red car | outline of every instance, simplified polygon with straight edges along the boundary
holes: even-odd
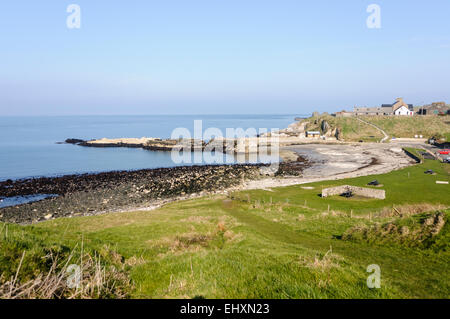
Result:
[[[450,153],[450,149],[444,149],[438,152],[442,155],[449,155]]]

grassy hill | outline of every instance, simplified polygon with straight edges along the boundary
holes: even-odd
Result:
[[[255,190],[174,203],[157,210],[111,214],[89,217],[58,219],[29,226],[0,224],[0,269],[3,292],[11,286],[4,283],[17,277],[14,287],[23,285],[41,274],[63,279],[69,263],[83,265],[83,287],[90,283],[90,288],[69,289],[62,286],[54,293],[66,296],[172,298],[448,298],[450,290],[450,226],[448,221],[436,236],[432,235],[434,224],[427,224],[430,219],[437,218],[436,211],[442,212],[447,222],[450,216],[449,185],[437,185],[436,180],[450,181],[449,165],[426,159],[422,164],[378,176],[370,176],[338,181],[331,181],[266,190]],[[364,186],[376,177],[388,194],[386,200],[336,197],[324,198],[319,197],[322,187],[346,184]],[[381,289],[369,289],[366,284],[367,266],[377,263],[381,268]],[[30,294],[43,295],[41,290],[33,288]],[[437,175],[423,174],[426,169],[433,169]]]
[[[308,122],[305,130],[314,131],[321,131],[321,124],[323,121],[327,121],[332,129],[338,128],[340,132],[340,139],[348,141],[357,141],[362,140],[366,142],[375,142],[380,140],[383,138],[383,134],[375,128],[369,125],[363,123],[359,121],[353,117],[343,118],[339,118],[333,117],[329,115],[314,117],[303,120]]]
[[[399,137],[412,138],[416,135],[421,135],[427,138],[434,136],[441,136],[447,138],[447,141],[450,141],[450,117],[430,116],[415,116],[411,117],[395,116],[365,116],[360,118],[375,125],[382,129],[391,137]],[[327,115],[316,118],[310,118],[306,120],[310,123],[307,128],[309,130],[319,130],[321,122],[325,119],[333,128],[338,127],[342,132],[342,139],[350,141],[378,141],[383,138],[383,134],[375,128],[359,121],[354,117],[344,118],[342,117],[338,118]]]
[[[450,134],[450,117],[446,116],[445,117],[437,116],[424,116],[402,117],[386,117],[377,116],[373,117],[369,117],[368,121],[376,125],[386,131],[390,136],[397,137],[407,137],[412,138],[415,134],[422,135],[427,138],[437,135],[446,135]]]

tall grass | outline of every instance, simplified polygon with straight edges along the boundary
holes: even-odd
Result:
[[[72,286],[72,282],[70,276],[74,274],[70,269],[73,253],[64,261],[54,255],[44,256],[43,258],[52,260],[51,266],[47,273],[40,273],[34,278],[24,282],[20,280],[20,272],[26,252],[24,251],[18,267],[15,276],[7,280],[1,276],[0,279],[0,299],[71,299],[126,298],[131,282],[124,273],[119,271],[112,266],[108,267],[102,265],[99,257],[94,255],[84,254],[77,265],[81,271],[79,281]]]

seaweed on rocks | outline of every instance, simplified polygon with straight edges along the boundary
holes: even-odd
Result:
[[[117,171],[93,174],[69,175],[57,177],[46,177],[0,182],[0,197],[24,196],[38,194],[56,194],[60,196],[18,206],[0,208],[0,221],[15,223],[32,223],[52,218],[75,216],[93,215],[100,212],[143,206],[152,201],[205,192],[216,191],[239,185],[243,180],[258,178],[262,164],[240,164],[238,165],[218,165],[190,166],[129,171]]]
[[[56,177],[44,177],[0,182],[0,197],[8,197],[44,194],[54,194],[59,196],[21,205],[0,208],[0,221],[12,223],[27,224],[61,217],[88,216],[106,212],[145,207],[163,201],[182,197],[186,198],[192,194],[204,194],[221,191],[239,185],[246,180],[264,178],[261,168],[269,166],[268,164],[235,164],[231,165],[211,165],[189,166],[128,171],[115,171],[91,174],[68,175]],[[300,156],[297,161],[281,163],[276,176],[299,175],[303,169],[309,166],[309,162]]]

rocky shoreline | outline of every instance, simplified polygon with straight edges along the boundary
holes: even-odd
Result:
[[[202,141],[190,139],[191,140],[183,139],[179,140],[169,139],[151,138],[143,137],[141,138],[129,138],[109,139],[105,138],[101,139],[85,140],[73,138],[66,139],[64,143],[88,147],[96,147],[100,148],[111,147],[141,148],[153,151],[171,151],[176,148],[188,149],[192,151],[199,151],[205,149],[206,143]]]
[[[0,197],[8,197],[41,194],[55,194],[60,196],[45,199],[41,201],[15,206],[0,208],[0,221],[10,223],[29,224],[56,218],[78,216],[88,216],[106,212],[139,208],[182,197],[187,198],[191,195],[195,194],[200,196],[238,186],[249,180],[256,180],[264,177],[261,169],[267,164],[236,164],[234,165],[210,165],[138,170],[134,171],[117,171],[93,174],[69,175],[58,177],[46,177],[13,181],[9,180],[0,182]],[[298,156],[297,161],[281,163],[277,175],[285,176],[290,175],[299,176],[303,170],[310,165],[308,161]]]

